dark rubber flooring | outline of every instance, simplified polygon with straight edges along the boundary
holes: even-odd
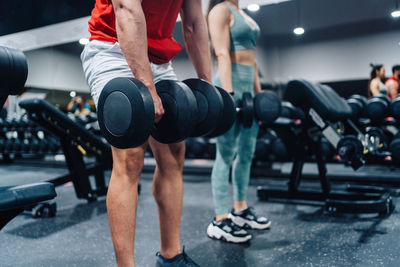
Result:
[[[272,221],[271,230],[253,231],[253,240],[245,245],[237,245],[209,239],[206,235],[206,228],[213,216],[213,208],[210,183],[208,177],[185,177],[184,190],[184,202],[182,218],[182,242],[188,254],[201,266],[400,266],[400,217],[397,209],[389,218],[380,218],[368,216],[333,216],[322,212],[321,208],[313,206],[258,202],[256,195],[256,186],[269,181],[262,179],[253,180],[249,190],[249,203],[255,207],[257,213],[267,215]],[[8,224],[0,233],[0,266],[115,266],[114,255],[109,231],[104,197],[93,204],[76,198],[72,185],[57,187],[57,200],[58,209],[56,218],[34,219],[26,215],[20,215]],[[159,248],[159,235],[156,205],[151,194],[151,177],[145,174],[141,182],[142,187],[137,214],[136,244],[135,249],[137,266],[155,266],[155,254]],[[31,182],[42,180],[63,174],[64,170],[60,168],[50,168],[9,165],[0,167],[0,185],[19,184],[24,181]]]

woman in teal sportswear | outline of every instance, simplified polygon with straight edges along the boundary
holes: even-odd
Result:
[[[258,124],[255,120],[250,128],[244,128],[242,124],[236,121],[232,128],[225,134],[217,138],[217,153],[211,176],[213,197],[216,216],[207,229],[207,235],[212,238],[238,243],[245,242],[252,238],[246,229],[267,229],[270,225],[270,221],[264,217],[257,216],[247,204],[247,192],[250,176],[250,170],[259,128]],[[260,29],[256,22],[240,9],[238,0],[220,1],[211,0],[208,7],[207,18],[213,53],[217,60],[218,73],[214,78],[213,83],[223,88],[234,95],[236,104],[245,92],[249,92],[253,95],[261,91],[255,56],[256,43],[260,34]],[[230,213],[228,207],[229,177],[231,168],[234,203],[234,208]]]

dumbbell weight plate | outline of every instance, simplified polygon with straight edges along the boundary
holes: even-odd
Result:
[[[337,146],[337,151],[341,158],[342,158],[346,161],[351,161],[359,159],[363,156],[363,148],[362,144],[359,139],[355,136],[351,135],[347,135],[342,138],[339,142]]]
[[[196,126],[194,130],[190,136],[193,137],[205,136],[205,135],[209,134],[216,128],[222,117],[223,109],[223,100],[218,90],[211,84],[206,81],[199,79],[188,79],[183,81],[193,92],[195,96],[197,104],[197,121]]]
[[[238,104],[240,110],[238,116],[239,120],[243,125],[246,128],[250,128],[252,125],[254,118],[254,104],[252,95],[248,92],[244,92],[241,99],[239,102],[239,106]]]
[[[255,115],[257,120],[261,121],[266,124],[272,124],[279,116],[281,112],[281,102],[278,96],[274,93],[270,91],[266,91],[264,90],[256,95],[254,98],[254,109]]]
[[[382,120],[388,114],[391,100],[385,95],[376,95],[368,100],[367,102],[366,111],[368,118],[376,122]]]
[[[225,133],[231,128],[235,121],[236,117],[235,103],[233,97],[225,90],[217,86],[215,86],[219,92],[223,100],[223,106],[222,117],[214,130],[205,137],[213,138],[211,137],[216,137]]]
[[[352,98],[350,98],[346,100],[346,101],[351,108],[352,110],[352,118],[355,119],[359,118],[362,114],[363,112],[363,108],[364,108],[362,104],[359,100]]]
[[[400,134],[399,134],[395,136],[390,144],[390,149],[392,158],[394,163],[398,166],[400,166]]]
[[[147,139],[154,124],[154,104],[150,93],[145,85],[137,79],[129,78],[114,78],[106,84],[100,95],[98,106],[98,119],[100,128],[103,135],[112,146],[123,149],[138,146],[144,143]]]
[[[168,80],[164,80],[156,83],[157,92],[162,102],[165,113],[159,123],[156,124],[151,134],[156,140],[162,143],[167,143],[165,144],[180,142],[189,136],[193,131],[196,125],[196,121],[195,119],[197,112],[197,106],[196,99],[191,89],[185,84],[178,81]]]
[[[391,105],[391,111],[392,115],[396,120],[400,121],[400,96],[399,96],[397,97],[396,97],[393,101]]]
[[[290,102],[286,101],[282,101],[281,106],[281,112],[280,116],[285,118],[289,118],[291,119],[295,118],[295,114],[296,112],[295,108]]]

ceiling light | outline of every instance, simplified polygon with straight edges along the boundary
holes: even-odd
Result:
[[[400,10],[398,9],[399,10],[394,10],[391,14],[391,15],[393,18],[397,18],[400,17]]]
[[[396,18],[400,17],[400,11],[399,4],[399,0],[396,0],[395,4],[395,8],[394,11],[391,12],[391,16],[394,18]]]
[[[70,94],[71,99],[72,98],[76,96],[76,92],[75,91],[71,91]]]
[[[85,45],[89,43],[89,39],[87,38],[81,38],[79,41],[79,42],[81,45]]]
[[[299,35],[305,34],[304,33],[305,31],[303,27],[297,27],[293,30],[294,34]]]
[[[254,12],[259,10],[260,8],[261,7],[257,4],[249,4],[247,7],[248,10]]]

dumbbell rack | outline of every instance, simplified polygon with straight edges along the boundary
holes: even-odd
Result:
[[[47,131],[39,127],[34,122],[30,121],[23,117],[7,120],[0,119],[0,152],[3,156],[3,161],[9,160],[10,154],[18,157],[29,156],[29,157],[36,156],[41,156],[58,153],[61,147],[58,138]]]

